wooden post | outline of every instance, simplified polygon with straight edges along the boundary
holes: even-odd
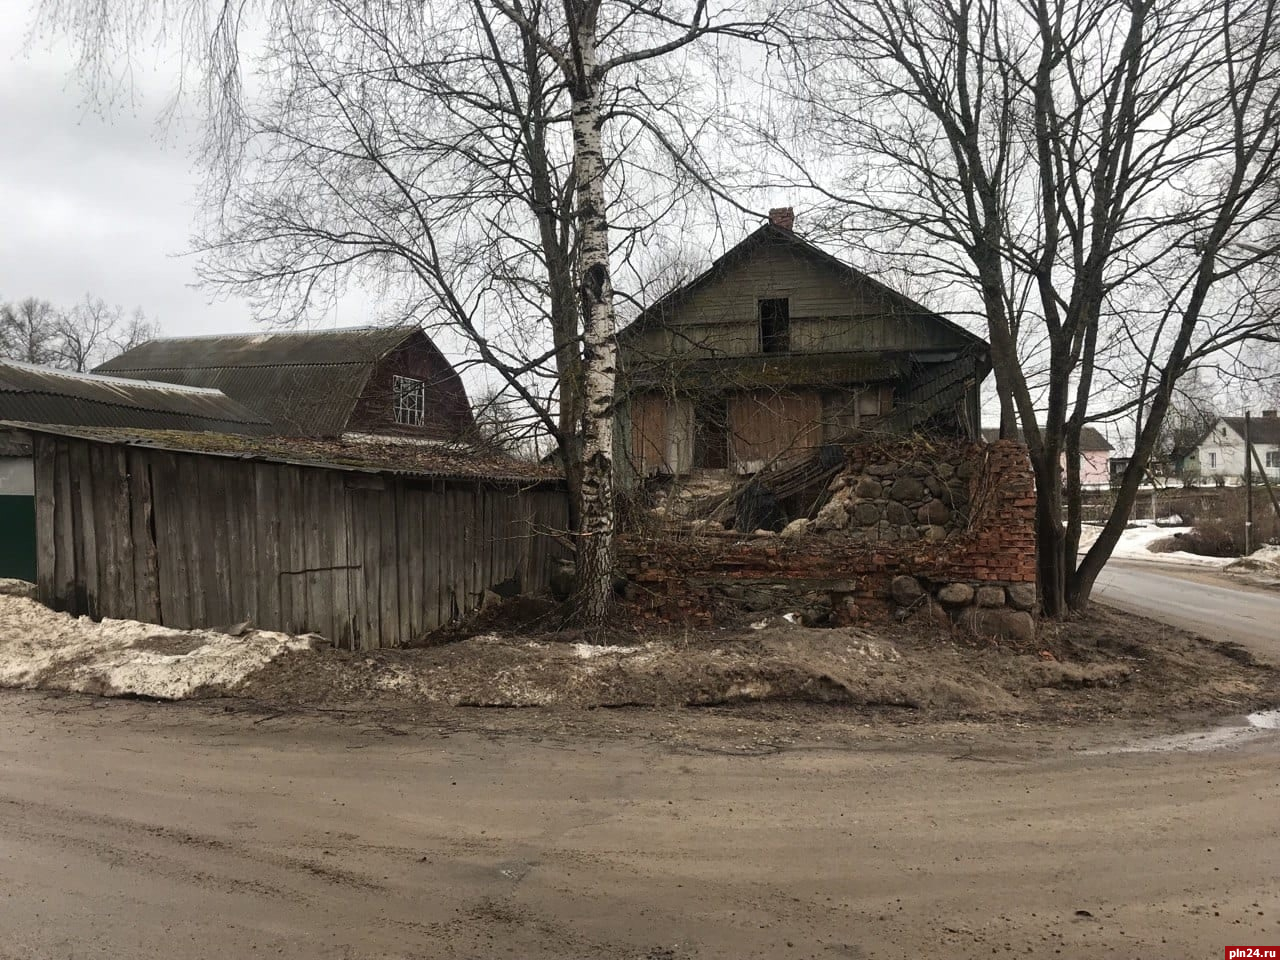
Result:
[[[1244,479],[1246,490],[1246,512],[1244,544],[1244,556],[1252,554],[1253,498],[1252,481],[1251,414],[1246,410],[1244,417],[1245,463]]]

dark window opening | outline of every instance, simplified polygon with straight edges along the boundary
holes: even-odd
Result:
[[[727,469],[729,465],[729,438],[727,400],[722,399],[699,400],[694,407],[693,465],[695,469]]]
[[[761,352],[771,353],[788,352],[790,348],[790,332],[789,297],[758,300]]]

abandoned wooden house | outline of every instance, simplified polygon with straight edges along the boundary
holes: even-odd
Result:
[[[268,418],[279,435],[330,437],[356,434],[443,440],[463,438],[475,427],[464,385],[453,366],[417,325],[166,338],[148,341],[99,366],[97,373],[218,389]]]
[[[209,430],[230,434],[261,435],[273,431],[268,420],[215,390],[86,374],[0,359],[0,420],[96,427],[123,427],[196,431]],[[24,437],[0,429],[0,576],[34,580],[36,561],[34,475],[30,442]]]
[[[895,433],[923,430],[972,439],[979,435],[979,387],[990,369],[989,347],[981,338],[835,258],[795,233],[791,209],[772,210],[770,220],[714,262],[706,272],[643,311],[618,337],[620,374],[619,461],[630,468],[630,475],[682,474],[701,469],[751,473],[806,458],[818,447],[879,431]]]
[[[217,434],[0,423],[29,437],[34,449],[38,598],[49,606],[79,615],[133,619],[181,628],[217,627],[249,620],[257,627],[296,633],[316,632],[349,650],[402,645],[480,605],[491,593],[506,595],[542,587],[565,549],[559,536],[568,526],[563,480],[551,468],[442,444],[248,437]]]

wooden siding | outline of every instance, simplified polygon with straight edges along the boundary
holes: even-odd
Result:
[[[465,436],[475,428],[474,420],[464,386],[456,371],[422,330],[415,330],[401,345],[374,364],[346,426],[348,431],[384,435],[399,435],[438,439],[455,439]],[[422,381],[424,385],[424,420],[420,426],[396,423],[393,382],[396,375]]]
[[[750,258],[693,294],[666,318],[665,325],[644,332],[626,347],[639,360],[654,356],[727,354],[741,355],[759,352],[758,301],[763,298],[786,297],[790,299],[791,351],[807,353],[883,350],[952,349],[967,346],[971,342],[949,327],[925,316],[907,314],[881,292],[866,284],[855,284],[837,270],[777,245],[760,247]]]
[[[250,620],[255,627],[297,633],[316,632],[351,650],[401,645],[477,606],[486,589],[516,576],[526,591],[540,589],[548,582],[551,561],[565,550],[551,535],[568,527],[564,491],[553,484],[527,487],[504,483],[426,479],[178,453],[40,435],[35,439],[38,595],[47,605],[78,615],[135,619],[181,628],[212,627]]]
[[[766,464],[782,463],[807,456],[823,442],[822,418],[823,406],[821,395],[815,391],[779,393],[768,390],[730,396],[728,405],[732,464],[741,468],[758,468]]]

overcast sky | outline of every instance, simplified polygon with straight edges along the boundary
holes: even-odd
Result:
[[[41,41],[29,47],[23,43],[32,19],[33,0],[0,0],[0,249],[0,302],[34,296],[68,307],[88,292],[129,309],[139,306],[170,335],[254,329],[248,304],[238,301],[212,302],[208,293],[195,288],[194,258],[185,255],[194,223],[197,175],[192,159],[192,130],[178,125],[159,126],[159,118],[176,85],[177,71],[171,59],[142,65],[132,84],[137,103],[99,112],[90,106],[75,76],[68,46]],[[351,325],[367,321],[358,308],[347,307],[348,316],[326,317],[326,324]]]

